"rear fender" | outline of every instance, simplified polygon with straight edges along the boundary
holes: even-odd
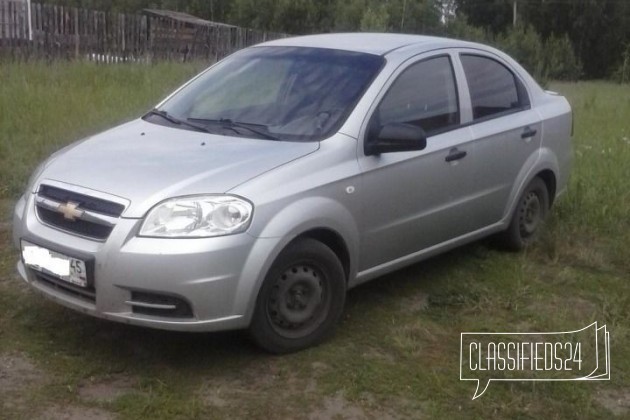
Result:
[[[541,172],[547,170],[551,170],[557,178],[559,167],[557,158],[551,149],[543,147],[530,155],[519,173],[513,186],[509,197],[508,204],[503,214],[502,222],[505,226],[509,225],[512,215],[517,204],[518,199],[529,183]]]

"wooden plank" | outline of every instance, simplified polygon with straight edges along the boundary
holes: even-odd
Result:
[[[63,39],[63,37],[66,33],[65,20],[65,15],[66,11],[64,6],[58,6],[57,24],[58,26],[58,34],[61,36],[58,38],[58,42]]]
[[[80,56],[80,42],[79,19],[79,12],[77,8],[73,8],[73,15],[72,13],[73,19],[74,30],[75,42],[75,59],[78,59]]]
[[[8,3],[0,2],[0,41],[4,44],[6,38],[8,38],[8,29],[7,22],[8,18],[7,15],[6,8],[8,5]]]
[[[141,53],[150,63],[151,59],[149,48],[150,37],[149,26],[149,18],[146,16],[142,16],[140,23],[141,27],[140,37],[141,41]]]
[[[8,18],[9,32],[8,37],[13,47],[14,43],[14,40],[16,36],[15,33],[15,12],[14,14],[15,7],[15,3],[11,2],[8,2]]]
[[[98,20],[98,29],[99,51],[103,56],[106,52],[106,30],[105,21],[106,21],[104,12],[97,12]]]
[[[8,3],[6,3],[0,2],[0,37],[3,43],[6,38],[8,38],[8,20],[7,11]]]
[[[26,18],[25,20],[26,11],[25,9],[26,3],[16,3],[16,20],[18,27],[18,38],[23,42],[27,37],[27,35],[25,29]]]
[[[50,22],[51,6],[48,4],[42,4],[42,56],[46,57],[46,58],[50,57],[51,50],[50,46],[51,44],[50,39],[51,35],[50,30]]]
[[[33,22],[33,26],[34,38],[38,37],[41,33],[42,29],[41,14],[41,4],[37,3],[32,3],[33,17],[34,15]]]
[[[94,35],[93,18],[90,12],[86,9],[82,9],[82,13],[83,17],[82,18],[84,25],[85,43],[84,41],[85,48],[84,52],[88,54],[89,57],[94,50]]]
[[[98,29],[98,17],[97,12],[93,11],[91,11],[92,24],[93,34],[92,33],[93,44],[92,46],[94,54],[98,54],[100,52],[98,42],[99,38]]]
[[[39,42],[38,23],[39,17],[38,13],[40,4],[35,3],[31,3],[31,18],[32,30],[33,38],[31,42],[31,56],[37,57],[40,50],[39,46]]]
[[[6,38],[7,37],[6,32],[6,18],[7,20],[5,8],[6,4],[0,2],[0,49],[1,49],[0,53],[5,53],[8,45]]]
[[[52,6],[51,21],[50,20],[51,30],[51,49],[55,57],[58,58],[60,57],[60,52],[58,40],[59,30],[59,6]]]
[[[126,50],[125,29],[125,23],[124,14],[120,14],[118,15],[119,25],[119,40],[120,50],[124,58],[126,55]]]

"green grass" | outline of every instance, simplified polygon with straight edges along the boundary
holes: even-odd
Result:
[[[570,187],[554,208],[542,240],[526,252],[515,254],[501,252],[481,241],[358,287],[349,293],[344,319],[332,339],[319,347],[279,358],[259,352],[241,332],[214,334],[184,334],[136,328],[90,318],[50,303],[20,283],[14,271],[17,255],[9,243],[11,208],[36,163],[61,146],[142,113],[202,65],[162,64],[151,66],[99,66],[82,63],[0,64],[0,195],[4,224],[0,225],[0,354],[30,360],[40,377],[19,382],[10,390],[3,388],[0,370],[0,418],[27,418],[59,405],[114,413],[121,418],[196,418],[251,417],[306,418],[311,414],[345,417],[538,418],[602,418],[630,416],[630,232],[630,87],[600,82],[551,85],[570,99],[575,113],[575,165]],[[461,331],[562,331],[583,327],[594,321],[606,323],[611,333],[612,378],[611,382],[493,383],[482,397],[473,401],[474,383],[459,381],[459,336]],[[86,397],[83,391],[94,384],[106,384],[122,376],[132,383],[121,394],[105,400]]]

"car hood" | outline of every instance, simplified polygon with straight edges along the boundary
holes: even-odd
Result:
[[[316,142],[302,143],[254,139],[217,135],[175,128],[149,123],[139,119],[117,127],[66,147],[53,155],[46,163],[34,186],[51,180],[81,187],[120,197],[129,201],[129,205],[123,213],[123,217],[141,217],[153,206],[164,199],[185,195],[208,193],[223,193],[269,170],[317,150],[320,144]]]

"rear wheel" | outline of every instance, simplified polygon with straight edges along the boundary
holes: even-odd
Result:
[[[536,238],[547,215],[549,208],[549,194],[545,182],[536,176],[525,189],[519,198],[508,229],[500,234],[498,238],[503,246],[509,250],[518,251],[523,249],[531,244]]]
[[[258,296],[252,322],[250,326],[250,333],[258,345],[273,353],[286,353],[300,350],[319,343],[330,333],[342,314],[346,295],[345,277],[342,265],[333,251],[321,242],[305,237],[289,245],[278,257],[267,274]]]

